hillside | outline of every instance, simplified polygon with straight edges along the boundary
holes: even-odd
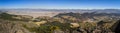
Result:
[[[57,17],[65,19],[74,18],[72,19],[80,20],[76,22],[94,22],[102,20],[107,20],[105,19],[110,20],[118,20],[120,17],[120,13],[99,13],[95,12],[87,13],[79,14],[81,13],[75,13],[69,12],[71,13],[62,13],[55,16],[53,17]]]
[[[89,12],[81,13],[77,12],[79,13],[73,12],[65,12],[59,13],[53,16],[54,17],[46,16],[39,16],[35,18],[33,17],[35,16],[25,15],[10,14],[6,12],[1,12],[0,15],[0,29],[3,29],[1,30],[0,31],[0,33],[56,33],[54,32],[59,33],[114,33],[115,29],[118,24],[115,26],[115,25],[120,18],[120,13],[108,13],[94,12]],[[50,13],[46,13],[44,14],[48,14]],[[41,15],[40,13],[39,15]]]

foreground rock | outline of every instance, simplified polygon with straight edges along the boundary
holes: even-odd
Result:
[[[23,29],[22,24],[13,23],[7,22],[2,22],[1,20],[0,25],[0,33],[32,33],[30,32],[24,28]]]

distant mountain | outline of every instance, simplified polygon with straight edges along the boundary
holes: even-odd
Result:
[[[76,13],[80,13],[80,14],[88,12],[89,13],[93,12],[100,13],[120,13],[120,9],[0,9],[1,11],[5,11],[10,14],[21,15],[29,15],[34,17],[43,16],[48,16],[52,17],[60,13],[67,13],[71,12]]]
[[[120,9],[0,9],[0,10],[9,11],[13,11],[26,12],[33,12],[31,11],[38,12],[107,12],[114,13],[112,12],[116,13],[120,12]]]

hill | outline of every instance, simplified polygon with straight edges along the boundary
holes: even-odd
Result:
[[[71,18],[76,20],[80,20],[78,21],[76,22],[94,22],[102,20],[118,20],[120,17],[120,13],[96,13],[98,12],[85,13],[79,14],[81,13],[75,13],[69,12],[71,13],[61,13],[53,17],[57,17],[62,18],[66,20],[69,20]],[[71,22],[73,22],[72,20]]]

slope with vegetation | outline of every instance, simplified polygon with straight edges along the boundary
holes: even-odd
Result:
[[[111,30],[112,24],[113,26],[115,22],[116,23],[117,20],[118,22],[118,17],[120,17],[120,16],[119,14],[115,14],[101,13],[82,13],[84,14],[76,13],[62,13],[57,15],[53,17],[50,17],[46,16],[34,18],[30,16],[22,15],[14,15],[6,13],[1,13],[0,16],[0,33],[115,33]],[[85,21],[87,22],[82,22]]]

